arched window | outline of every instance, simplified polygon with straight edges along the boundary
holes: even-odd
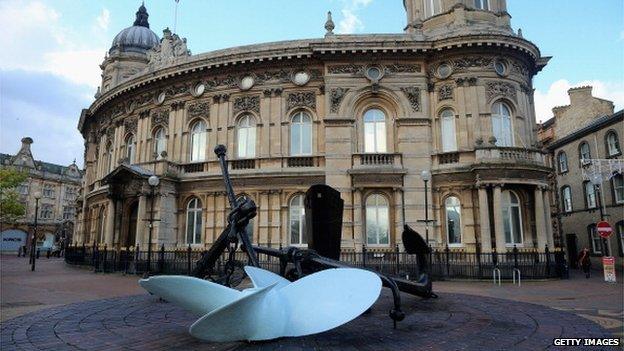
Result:
[[[616,156],[621,154],[621,151],[617,134],[613,131],[609,131],[606,136],[606,140],[607,150],[608,157],[611,157]]]
[[[558,167],[559,173],[564,173],[568,171],[568,163],[567,154],[564,152],[562,151],[558,153],[557,158]]]
[[[441,1],[442,0],[423,0],[423,6],[426,17],[430,17],[438,14],[442,12]]]
[[[104,236],[105,236],[104,232],[105,228],[105,208],[101,207],[98,213],[97,228],[97,238],[96,242],[101,244],[104,240]]]
[[[304,195],[296,195],[291,199],[289,207],[289,217],[290,239],[290,245],[307,245],[307,239],[305,229],[305,218]]]
[[[505,147],[513,146],[513,135],[511,117],[511,113],[509,107],[505,104],[501,102],[497,102],[492,105],[492,122],[493,134],[496,139],[496,146],[500,146]]]
[[[369,109],[364,115],[364,135],[365,153],[383,153],[387,151],[386,138],[386,121],[385,115],[380,109]]]
[[[617,174],[612,177],[613,199],[616,204],[624,204],[624,175],[620,174]]]
[[[131,133],[126,139],[126,156],[128,160],[129,163],[131,164],[135,163],[136,159],[136,144],[134,136]]]
[[[490,10],[489,1],[490,0],[474,0],[474,7],[477,9],[486,10]]]
[[[590,209],[592,208],[596,208],[597,206],[597,201],[595,187],[590,181],[586,181],[584,182],[583,183],[583,187],[585,195],[585,200],[586,208]]]
[[[379,194],[372,194],[366,200],[366,234],[367,236],[366,241],[368,245],[389,245],[389,209],[388,202],[385,197]]]
[[[192,162],[205,161],[205,155],[207,140],[206,124],[203,120],[199,120],[193,124],[191,128],[190,151],[190,161]]]
[[[502,209],[505,238],[506,244],[510,245],[523,244],[522,216],[521,209],[521,204],[518,197],[514,192],[507,190],[502,193]]]
[[[200,244],[202,241],[202,205],[201,201],[197,198],[193,198],[188,202],[186,216],[186,244]]]
[[[237,150],[238,154],[238,158],[251,158],[255,157],[256,137],[256,125],[255,118],[251,115],[245,115],[239,119],[237,129],[237,138],[238,146]]]
[[[113,147],[112,143],[109,142],[106,148],[107,165],[106,174],[107,174],[112,171],[113,163]]]
[[[308,113],[304,112],[298,112],[292,116],[290,134],[290,152],[292,156],[303,155],[310,155],[312,152],[312,120]]]
[[[154,133],[154,151],[156,159],[159,160],[163,158],[162,153],[162,152],[166,151],[166,142],[167,142],[164,128],[160,127],[159,126]]]
[[[568,186],[563,186],[561,189],[562,208],[564,212],[569,213],[567,212],[572,212],[573,209],[571,195],[571,188]]]
[[[447,239],[447,243],[450,245],[458,245],[462,243],[461,226],[461,207],[459,199],[456,197],[452,196],[445,200],[446,225]]]
[[[596,224],[590,224],[587,228],[589,242],[591,243],[592,247],[592,253],[594,254],[601,255],[603,251],[603,247],[602,238],[598,235],[597,231]]]
[[[455,117],[453,111],[450,109],[446,109],[441,112],[440,116],[441,128],[442,150],[444,152],[448,152],[457,151],[456,133],[455,122]]]
[[[590,163],[591,155],[589,144],[586,142],[582,142],[579,146],[579,157],[580,163],[581,165],[585,165]]]

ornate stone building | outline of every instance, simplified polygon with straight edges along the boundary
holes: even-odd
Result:
[[[35,160],[31,151],[32,138],[26,137],[21,140],[22,145],[19,151],[14,155],[0,154],[0,167],[14,169],[27,173],[27,180],[19,185],[16,190],[19,195],[19,200],[25,207],[26,212],[25,216],[14,223],[0,223],[0,251],[17,251],[19,246],[30,245],[30,238],[34,228],[35,211],[36,205],[35,194],[40,193],[37,233],[38,240],[36,244],[44,249],[50,248],[64,237],[70,238],[74,230],[74,226],[76,210],[76,201],[80,195],[80,189],[82,185],[82,175],[75,162],[68,166],[63,166]]]
[[[147,177],[154,173],[162,179],[154,197],[155,218],[154,244],[209,246],[225,227],[228,210],[218,163],[212,150],[216,144],[227,144],[234,187],[242,195],[252,197],[259,206],[258,215],[248,228],[254,243],[274,245],[299,245],[303,242],[302,195],[312,184],[325,183],[339,190],[345,202],[342,245],[345,250],[367,247],[383,250],[400,243],[403,222],[424,234],[425,196],[429,196],[429,218],[435,219],[430,235],[432,245],[473,251],[478,243],[484,251],[504,252],[514,246],[533,248],[553,247],[552,229],[547,218],[550,168],[537,142],[532,77],[548,63],[535,45],[512,30],[505,0],[404,0],[408,20],[403,34],[334,35],[334,24],[329,13],[324,38],[259,44],[191,55],[184,40],[165,29],[163,40],[153,41],[144,6],[138,11],[135,25],[120,32],[103,64],[103,84],[94,103],[82,113],[78,126],[86,144],[84,200],[76,240],[119,246],[146,244],[151,200]],[[431,171],[430,194],[425,194],[422,170]]]
[[[617,267],[622,267],[621,259],[624,255],[624,159],[622,155],[621,137],[624,130],[624,111],[614,112],[613,102],[592,96],[592,87],[586,86],[569,89],[570,105],[553,108],[554,117],[541,124],[538,134],[540,140],[546,147],[554,165],[553,187],[557,189],[553,194],[556,206],[553,210],[556,233],[567,252],[569,262],[572,267],[576,266],[577,256],[581,249],[587,247],[590,251],[595,267],[601,267],[600,256],[607,255],[616,257]],[[601,214],[603,219],[612,225],[614,232],[608,240],[601,239],[596,230],[596,223],[601,220]],[[592,174],[599,174],[596,185],[592,180]]]

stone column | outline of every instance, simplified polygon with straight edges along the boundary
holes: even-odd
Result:
[[[360,251],[365,239],[365,235],[362,234],[364,229],[362,212],[363,210],[362,200],[362,196],[363,188],[355,188],[353,191],[353,199],[354,197],[353,206],[353,219],[354,243],[357,251],[358,249]]]
[[[505,238],[502,209],[502,185],[498,184],[494,186],[493,203],[493,211],[495,231],[496,247],[497,253],[502,253],[506,252]]]
[[[114,200],[108,200],[107,207],[106,222],[105,227],[104,240],[106,244],[110,247],[112,247],[113,243],[114,230],[115,220],[114,222],[115,217],[114,208]]]
[[[551,204],[550,199],[551,191],[547,190],[543,192],[544,196],[544,202],[546,221],[546,227],[547,243],[550,250],[554,249],[554,241],[552,221],[551,214]]]
[[[478,190],[479,202],[480,233],[481,252],[491,252],[492,246],[491,234],[490,223],[490,216],[489,212],[488,199],[487,188],[484,186],[480,186]]]
[[[536,186],[534,194],[535,202],[535,209],[536,227],[537,247],[540,251],[544,250],[545,246],[547,242],[546,225],[544,206],[543,191],[541,186]]]

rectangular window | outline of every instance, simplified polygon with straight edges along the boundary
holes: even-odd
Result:
[[[54,186],[50,184],[44,184],[42,193],[43,197],[52,198],[56,197],[55,196],[55,193]]]
[[[53,217],[53,206],[50,204],[42,204],[41,206],[40,204],[39,217],[42,219],[52,219]]]
[[[72,206],[64,206],[63,209],[63,219],[67,220],[72,219],[74,218],[75,214],[75,208]]]
[[[489,4],[489,0],[474,0],[474,7],[477,9],[486,10],[490,10]]]
[[[588,226],[588,234],[590,242],[592,246],[592,252],[595,254],[601,255],[603,251],[602,248],[602,239],[598,234],[596,230],[596,226],[592,224],[592,225]]]
[[[616,204],[624,204],[624,175],[617,175],[612,178],[612,182],[614,195],[614,200]]]
[[[596,197],[595,186],[590,182],[585,182],[585,187],[584,185],[585,190],[586,200],[586,207],[590,209],[592,208],[596,208],[597,206],[597,201]]]
[[[562,199],[564,212],[572,212],[573,208],[572,206],[571,191],[570,187],[567,186],[562,188]]]
[[[426,17],[430,17],[438,14],[442,12],[441,9],[441,1],[439,0],[424,0],[424,6]]]
[[[27,184],[20,184],[17,188],[18,193],[22,195],[27,195],[28,193],[29,188]]]
[[[455,119],[453,115],[449,117],[442,117],[442,146],[443,152],[448,152],[457,151],[456,135],[455,124]]]
[[[191,139],[192,150],[191,151],[191,162],[201,161],[205,160],[206,142],[207,136],[207,132],[202,132],[192,134]]]

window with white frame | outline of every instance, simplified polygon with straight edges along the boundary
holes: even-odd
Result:
[[[163,158],[162,153],[166,151],[167,140],[166,137],[165,129],[163,127],[159,127],[155,130],[154,135],[154,151],[156,158],[156,160],[160,160]]]
[[[624,204],[624,175],[620,174],[617,174],[612,177],[613,197],[615,203],[618,204]]]
[[[364,137],[365,153],[385,153],[387,149],[386,140],[386,117],[383,111],[376,109],[369,109],[364,115]]]
[[[134,137],[131,133],[126,139],[126,156],[128,160],[129,163],[132,164],[136,162],[136,142]]]
[[[501,102],[497,102],[492,105],[492,121],[493,135],[496,139],[496,146],[508,147],[513,146],[513,134],[511,116],[511,111],[507,105]]]
[[[596,189],[594,185],[590,182],[586,180],[583,184],[584,191],[585,195],[586,208],[590,209],[598,207],[597,206]]]
[[[515,192],[507,190],[502,193],[502,209],[505,240],[507,245],[521,245],[523,242],[523,236],[521,204],[519,198]]]
[[[191,127],[190,160],[191,162],[195,162],[204,161],[206,154],[207,136],[206,125],[203,120],[197,120]]]
[[[609,131],[606,136],[606,141],[608,157],[616,156],[621,154],[621,151],[617,134],[613,131]]]
[[[112,143],[108,143],[106,150],[107,160],[107,166],[106,173],[108,173],[112,171],[113,163],[113,147]]]
[[[586,142],[582,142],[579,147],[579,156],[580,164],[583,165],[590,163],[591,155],[589,144]]]
[[[74,218],[75,216],[75,207],[73,206],[64,206],[63,209],[63,219],[65,220],[69,220]]]
[[[591,243],[592,253],[594,254],[601,255],[603,251],[603,244],[602,239],[599,235],[596,229],[596,225],[594,224],[590,224],[587,228],[588,231],[589,241]]]
[[[186,218],[186,244],[201,244],[202,240],[202,203],[198,198],[194,198],[189,201],[187,205]]]
[[[54,208],[52,204],[42,204],[41,206],[40,204],[39,214],[39,218],[44,219],[52,219],[53,217]]]
[[[244,115],[239,119],[237,129],[237,144],[238,142],[237,154],[238,158],[255,158],[256,138],[256,123],[255,118],[251,115]]]
[[[366,210],[366,239],[367,245],[377,246],[381,245],[385,246],[389,245],[389,208],[387,199],[382,194],[374,194],[367,197],[365,206]]]
[[[445,199],[446,226],[447,238],[447,242],[449,246],[454,245],[459,245],[462,243],[461,226],[461,207],[459,199],[456,197],[452,196]]]
[[[292,156],[309,155],[312,153],[312,119],[308,113],[304,112],[298,112],[292,115],[290,133],[290,152]]]
[[[65,200],[73,200],[77,197],[76,196],[77,191],[75,187],[70,187],[72,186],[65,188],[65,197],[64,195]]]
[[[305,218],[304,195],[296,195],[291,199],[289,207],[289,219],[290,237],[290,241],[291,245],[307,245],[307,239],[305,229]]]
[[[568,171],[568,162],[567,155],[565,152],[561,151],[562,152],[559,152],[557,157],[558,163],[558,168],[560,173],[564,173]]]
[[[442,0],[423,0],[423,6],[425,13],[426,17],[430,17],[438,14],[442,12],[441,1]]]
[[[572,211],[573,209],[571,195],[571,188],[568,186],[563,186],[561,190],[562,206],[563,211],[567,213]]]
[[[450,152],[457,151],[457,145],[455,123],[455,116],[452,109],[446,109],[441,112],[440,116],[441,126],[442,152]]]
[[[17,192],[22,195],[27,195],[29,191],[29,187],[28,184],[19,184],[17,187]]]
[[[42,193],[43,197],[50,198],[55,198],[55,186],[51,184],[44,184]]]
[[[489,1],[490,0],[474,0],[474,7],[477,9],[486,10],[490,10]]]

